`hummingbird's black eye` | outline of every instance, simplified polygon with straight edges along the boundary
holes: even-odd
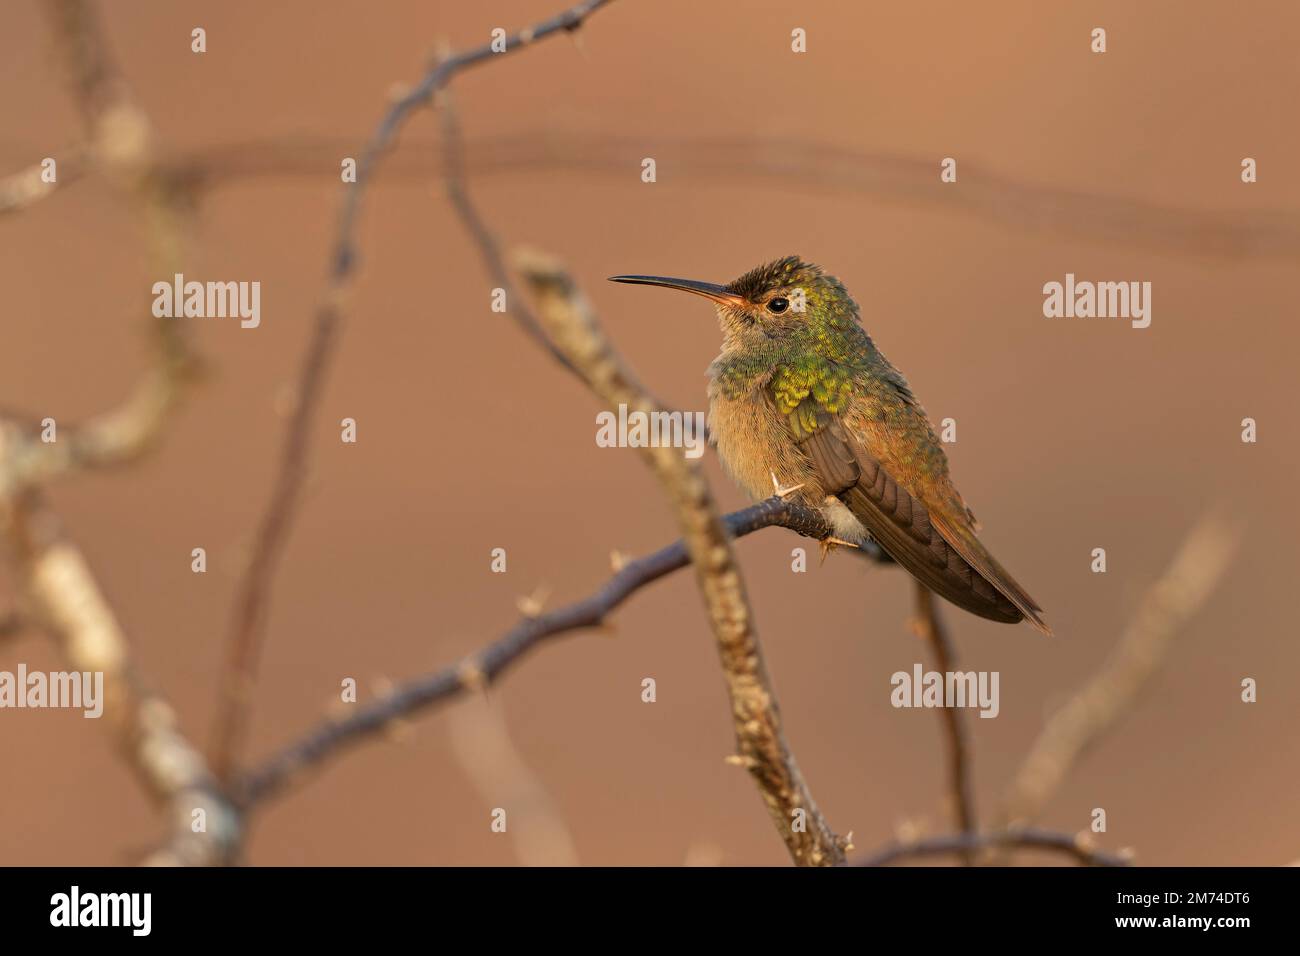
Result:
[[[767,304],[767,309],[774,314],[780,314],[786,311],[790,304],[788,299],[784,297],[773,297]]]

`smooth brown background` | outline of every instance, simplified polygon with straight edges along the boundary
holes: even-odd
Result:
[[[620,0],[583,30],[467,74],[455,84],[470,145],[504,134],[611,137],[630,142],[625,169],[526,168],[470,180],[483,212],[507,245],[538,245],[570,262],[623,353],[667,401],[699,409],[718,331],[703,302],[602,281],[615,272],[655,272],[724,281],[762,261],[796,251],[841,276],[877,342],[907,375],[934,419],[957,418],[954,477],[985,525],[985,541],[1044,604],[1058,639],[949,612],[964,666],[1001,672],[1002,715],[971,720],[979,804],[987,815],[1051,708],[1096,670],[1189,527],[1215,505],[1242,522],[1243,551],[1125,724],[1079,764],[1043,822],[1073,832],[1097,805],[1109,811],[1108,847],[1133,846],[1148,864],[1281,864],[1300,858],[1296,595],[1296,257],[1266,248],[1246,257],[1098,240],[1061,221],[1047,230],[956,212],[944,203],[982,170],[1020,183],[1202,210],[1300,215],[1298,8],[1292,3],[740,4]],[[489,282],[444,199],[432,161],[437,126],[427,112],[410,123],[391,179],[381,173],[361,222],[362,268],[316,429],[309,494],[276,583],[251,751],[260,757],[317,721],[348,675],[363,691],[458,660],[517,619],[516,598],[547,586],[551,606],[585,595],[607,576],[611,549],[643,554],[675,536],[663,496],[635,452],[595,447],[594,400],[488,305]],[[54,500],[97,571],[150,678],[172,698],[187,731],[206,746],[235,582],[268,493],[284,423],[276,410],[307,338],[341,190],[337,164],[368,136],[393,85],[417,78],[440,37],[461,48],[549,15],[562,2],[242,2],[105,4],[105,21],[122,70],[172,152],[299,136],[349,144],[319,152],[319,172],[234,180],[204,201],[187,277],[262,282],[262,328],[191,320],[216,374],[183,405],[158,453],[135,468],[62,481]],[[614,632],[572,635],[530,656],[490,695],[532,780],[475,786],[482,759],[457,756],[452,728],[468,736],[482,717],[457,720],[449,707],[420,717],[400,740],[359,748],[254,818],[247,854],[253,864],[508,864],[559,815],[583,864],[783,864],[786,855],[746,774],[724,763],[733,735],[717,659],[691,576],[682,573],[639,594],[616,615]],[[771,529],[738,544],[790,738],[822,809],[865,850],[909,819],[944,830],[942,742],[937,714],[890,708],[888,675],[926,657],[906,626],[911,592],[902,574],[838,556],[802,575],[790,573],[791,534]],[[145,364],[150,275],[137,222],[121,195],[92,179],[0,223],[0,402],[74,422],[122,399]],[[0,712],[0,863],[124,863],[157,838],[161,825],[101,727],[71,712]],[[932,163],[934,196],[900,200],[767,178],[674,170],[666,144],[711,136],[780,138]],[[79,127],[35,3],[6,2],[0,32],[0,172],[15,171],[72,143]],[[1043,319],[1041,286],[1070,272],[1094,280],[1151,280],[1154,324]],[[0,646],[0,667],[60,668],[40,634]],[[728,509],[745,504],[708,454],[709,476]],[[937,183],[944,155],[973,172],[951,187]],[[640,183],[640,157],[660,155],[659,183]],[[492,807],[511,809],[509,836],[489,832]],[[339,443],[337,421],[359,420],[359,444]],[[1241,157],[1258,158],[1260,183],[1239,182]],[[508,574],[488,573],[491,548],[508,548]],[[1108,28],[1110,52],[1089,52],[1091,27]],[[1109,574],[1089,573],[1091,548],[1108,549]],[[1259,420],[1259,444],[1238,440],[1243,416]],[[208,548],[209,573],[190,573],[190,549]],[[1259,703],[1239,702],[1244,676],[1259,680]],[[189,52],[193,26],[208,29],[208,53]],[[808,30],[808,54],[788,50],[794,26]],[[645,676],[658,680],[658,703],[639,701]]]

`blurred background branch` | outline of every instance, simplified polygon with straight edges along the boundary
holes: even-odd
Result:
[[[982,833],[970,832],[893,843],[856,862],[861,866],[883,866],[914,859],[921,859],[934,856],[959,856],[964,859],[972,859],[978,851],[1025,849],[1049,851],[1068,855],[1081,864],[1091,866],[1128,866],[1132,864],[1132,855],[1127,853],[1111,854],[1098,849],[1087,832],[1073,835],[1038,829],[1025,828]]]
[[[655,136],[655,153],[692,181],[722,185],[755,182],[773,190],[813,195],[860,196],[902,206],[953,212],[1014,231],[1076,236],[1094,243],[1224,260],[1292,258],[1300,253],[1300,210],[1271,208],[1203,209],[1104,192],[1063,188],[1051,183],[1025,183],[986,164],[963,160],[961,191],[945,190],[936,177],[936,157],[856,148],[759,131],[745,136]],[[265,180],[337,176],[337,156],[348,154],[354,143],[339,136],[290,135],[214,144],[169,155],[158,168],[158,177],[186,195],[203,196],[234,185]],[[463,163],[481,177],[514,177],[527,171],[618,178],[645,153],[646,139],[604,131],[554,126],[478,137],[463,143]],[[424,182],[438,143],[414,139],[392,145],[386,159],[386,182]],[[40,167],[30,167],[0,181],[0,214],[50,192],[32,179]],[[434,157],[434,171],[448,175],[447,157]],[[61,187],[72,181],[60,174]]]
[[[49,196],[57,189],[75,181],[83,175],[87,158],[82,147],[74,146],[60,152],[57,157],[57,178],[49,180],[43,163],[39,162],[15,173],[0,178],[0,216],[24,209]]]
[[[498,53],[490,43],[437,60],[414,87],[396,97],[362,151],[354,183],[344,185],[344,198],[329,271],[329,287],[317,313],[301,366],[293,409],[282,446],[279,470],[253,546],[253,552],[239,585],[229,634],[227,661],[221,677],[212,748],[214,765],[222,779],[232,779],[251,721],[252,693],[265,636],[265,623],[274,577],[297,512],[307,461],[311,427],[331,363],[343,316],[341,298],[356,266],[355,232],[363,195],[384,155],[414,111],[427,104],[457,74],[476,65],[511,54],[548,37],[577,30],[592,14],[612,0],[584,0],[555,16],[506,38],[504,48]]]
[[[1187,534],[1168,568],[1146,594],[1103,669],[1049,718],[1005,794],[999,816],[1000,825],[1022,825],[1034,819],[1077,761],[1126,715],[1135,704],[1139,693],[1157,673],[1175,636],[1204,603],[1232,563],[1239,544],[1239,531],[1217,514],[1202,518]]]
[[[162,696],[146,687],[131,659],[127,641],[83,554],[66,536],[38,486],[69,471],[133,460],[157,443],[193,364],[180,324],[163,318],[153,325],[159,345],[157,359],[126,403],[80,427],[66,427],[50,441],[39,441],[30,422],[0,421],[0,527],[23,583],[25,603],[74,670],[104,673],[105,713],[135,773],[167,810],[168,836],[164,846],[150,856],[149,863],[226,863],[238,849],[241,821],[212,780],[203,761],[178,728],[175,714]],[[132,198],[148,226],[151,258],[157,268],[169,270],[179,259],[181,223],[173,201],[151,188],[152,137],[148,120],[132,101],[114,66],[96,12],[82,0],[53,0],[45,8],[51,17],[55,36],[86,131],[89,159]],[[203,811],[203,826],[196,828],[196,811]]]
[[[138,675],[124,635],[82,552],[63,534],[57,518],[36,492],[27,492],[20,498],[0,497],[0,530],[8,542],[35,616],[54,639],[72,670],[103,674],[103,717],[115,731],[125,758],[149,791],[166,809],[169,836],[164,846],[149,856],[148,863],[207,865],[230,862],[239,845],[242,821],[216,785],[202,758],[179,730],[173,710],[163,697],[149,689]]]
[[[939,709],[945,732],[945,742],[948,752],[949,800],[951,809],[962,834],[973,834],[977,829],[971,766],[970,744],[964,720],[960,710],[952,705]],[[930,590],[918,581],[912,580],[916,613],[915,623],[919,635],[929,644],[934,661],[935,670],[941,673],[956,672],[956,654],[954,644],[940,616],[936,598]],[[969,866],[973,861],[972,852],[968,849],[963,852],[963,860]]]
[[[644,152],[644,139],[556,128],[463,142],[447,84],[461,71],[499,57],[486,45],[440,58],[391,104],[363,150],[356,183],[346,186],[327,282],[303,356],[275,480],[234,604],[213,737],[214,772],[182,733],[170,704],[140,677],[122,627],[82,551],[67,537],[41,488],[69,472],[137,461],[160,441],[199,365],[181,322],[163,318],[149,323],[157,353],[125,402],[79,425],[60,425],[58,441],[40,441],[33,417],[0,414],[0,532],[21,578],[20,606],[0,613],[0,639],[27,627],[48,632],[70,667],[105,673],[108,716],[127,763],[167,814],[167,838],[148,863],[225,864],[239,858],[247,810],[286,789],[302,772],[436,704],[488,686],[547,638],[600,625],[635,591],[692,563],[724,668],[736,737],[735,763],[749,770],[796,864],[842,863],[850,838],[837,836],[817,808],[785,736],[731,540],[776,525],[818,540],[830,534],[819,514],[777,497],[721,517],[698,466],[675,449],[649,449],[646,454],[676,513],[683,540],[623,566],[593,595],[555,611],[530,613],[500,639],[456,665],[400,685],[341,719],[325,721],[251,770],[240,767],[275,575],[299,508],[311,434],[345,317],[341,300],[357,269],[357,225],[363,194],[387,157],[392,180],[427,176],[429,147],[396,139],[419,108],[441,109],[440,168],[448,197],[496,285],[507,290],[510,317],[605,403],[653,412],[664,407],[630,375],[566,270],[536,255],[521,262],[537,311],[516,290],[498,243],[471,201],[464,170],[486,175],[529,170],[621,173]],[[933,159],[827,146],[807,139],[758,134],[744,137],[660,138],[656,150],[682,173],[717,183],[750,176],[779,189],[865,195],[909,205],[936,205],[1005,225],[1200,256],[1266,258],[1300,253],[1300,214],[1290,210],[1203,211],[1101,194],[1024,184],[964,161],[962,191],[939,189]],[[1162,662],[1173,637],[1202,606],[1235,555],[1238,535],[1220,519],[1206,519],[1191,532],[1170,567],[1147,595],[1104,669],[1051,717],[1007,791],[993,829],[978,831],[968,730],[956,709],[943,708],[949,798],[960,833],[895,841],[864,859],[869,866],[953,854],[967,863],[997,861],[1015,849],[1041,849],[1090,865],[1126,865],[1132,856],[1100,851],[1089,837],[1028,828],[1083,754],[1127,714]],[[281,138],[166,154],[113,63],[95,9],[83,0],[52,0],[46,7],[83,126],[82,140],[59,153],[59,181],[46,184],[37,163],[0,180],[0,215],[27,210],[61,186],[99,177],[123,194],[145,225],[152,273],[180,272],[196,202],[214,188],[263,176],[333,174],[346,145],[331,137]],[[460,764],[483,791],[511,793],[542,820],[541,842],[517,847],[523,862],[577,861],[562,816],[511,744],[502,713],[484,706],[458,714],[451,728]],[[955,669],[956,651],[930,592],[916,589],[916,627],[942,672]],[[578,28],[609,0],[589,0],[508,38],[505,53]],[[865,558],[886,563],[881,551],[865,549]],[[808,817],[805,830],[792,826],[800,811]]]
[[[472,698],[448,713],[449,735],[457,762],[473,782],[481,797],[488,805],[506,815],[503,822],[515,848],[516,859],[524,866],[577,866],[579,862],[576,846],[569,827],[538,773],[532,769],[512,741],[503,706],[485,695],[477,699]]]

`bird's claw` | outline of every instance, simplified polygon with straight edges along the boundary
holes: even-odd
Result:
[[[842,546],[854,548],[859,548],[858,544],[831,535],[820,540],[821,554],[821,562],[823,565],[827,557],[837,546]]]

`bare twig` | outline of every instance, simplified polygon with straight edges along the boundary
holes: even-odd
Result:
[[[492,281],[506,293],[507,312],[526,333],[558,362],[575,376],[582,377],[565,356],[546,336],[523,297],[517,295],[511,276],[494,236],[470,200],[465,182],[460,128],[450,90],[443,89],[437,100],[441,122],[445,190],[449,199],[478,250]]]
[[[1293,257],[1300,252],[1300,210],[1266,208],[1203,209],[1106,193],[1024,182],[1006,173],[963,160],[959,191],[938,187],[934,156],[848,148],[812,139],[760,132],[735,136],[655,136],[657,156],[694,182],[733,183],[740,179],[758,181],[777,189],[848,196],[955,212],[1009,229],[1074,236],[1094,242],[1159,250],[1179,255],[1227,259]],[[524,170],[560,171],[588,177],[594,174],[624,175],[631,157],[640,157],[644,138],[605,131],[550,126],[467,141],[465,159],[476,175],[509,175]],[[337,175],[336,159],[353,145],[337,136],[294,136],[231,142],[170,156],[166,166],[167,178],[186,190],[206,192],[254,178]],[[386,161],[386,182],[421,179],[428,169],[429,142],[411,141],[397,145]]]
[[[59,184],[41,182],[39,165],[8,177],[0,188],[0,213],[22,208],[85,174],[92,165],[127,189],[142,189],[149,184],[155,171],[152,128],[146,115],[134,103],[113,59],[95,7],[87,0],[51,0],[43,4],[83,127],[83,141],[65,152],[59,160]]]
[[[151,124],[129,95],[114,66],[95,8],[83,0],[54,0],[46,7],[90,144],[75,153],[77,163],[94,163],[135,200],[148,226],[151,264],[163,275],[176,271],[181,256],[183,222],[189,199],[159,185],[154,176],[155,160]],[[154,320],[158,358],[122,405],[81,426],[62,427],[57,441],[42,442],[29,430],[9,427],[0,438],[0,494],[11,495],[77,468],[106,466],[133,460],[157,444],[167,420],[197,364],[180,323],[167,317]]]
[[[641,449],[672,503],[693,565],[717,643],[731,702],[738,752],[732,760],[749,771],[796,865],[832,865],[842,862],[851,838],[838,838],[818,809],[787,744],[772,684],[765,667],[752,612],[726,527],[719,515],[698,463],[686,457],[681,449],[663,446]],[[520,261],[520,267],[536,299],[543,328],[581,374],[596,396],[609,407],[626,407],[630,414],[661,415],[666,411],[637,383],[601,331],[585,299],[561,267],[536,255]]]
[[[150,863],[217,864],[228,862],[239,846],[241,818],[219,790],[199,753],[178,729],[174,712],[162,696],[146,688],[135,671],[123,633],[80,550],[65,537],[53,512],[41,503],[37,494],[29,492],[22,499],[0,498],[0,532],[9,540],[33,613],[55,639],[68,663],[77,671],[103,673],[104,718],[115,731],[128,762],[150,793],[166,806],[169,817],[169,836],[165,847],[149,858]]]
[[[219,695],[212,747],[215,769],[224,780],[232,776],[251,720],[251,696],[264,637],[266,613],[273,579],[296,513],[305,472],[310,429],[330,364],[342,319],[341,294],[356,267],[355,227],[363,194],[383,156],[412,112],[425,104],[458,73],[499,56],[505,56],[546,37],[576,30],[609,0],[585,0],[555,16],[506,39],[504,52],[496,53],[490,43],[443,59],[429,70],[417,85],[393,102],[366,145],[358,162],[356,183],[347,185],[329,271],[329,288],[318,311],[299,374],[294,411],[288,422],[275,484],[255,539],[252,556],[238,586]]]
[[[273,577],[295,516],[300,490],[306,473],[310,426],[325,380],[325,374],[341,320],[341,310],[336,298],[330,298],[321,306],[313,335],[303,360],[295,406],[288,425],[271,499],[259,525],[252,554],[239,582],[220,686],[211,754],[215,770],[223,780],[229,779],[251,719],[251,698],[260,652]]]
[[[1006,793],[1000,820],[1014,824],[1034,819],[1074,765],[1133,705],[1140,691],[1154,675],[1175,635],[1205,602],[1232,561],[1238,544],[1238,533],[1220,518],[1206,517],[1191,530],[1164,575],[1151,587],[1103,669],[1048,720]]]
[[[73,91],[74,100],[79,107],[89,140],[96,141],[102,134],[99,128],[106,116],[121,106],[126,97],[118,71],[113,63],[94,7],[85,0],[52,0],[43,7],[53,23],[55,38],[61,48],[61,58]]]
[[[515,663],[547,639],[578,630],[599,626],[634,592],[691,563],[686,544],[680,540],[648,556],[625,563],[595,594],[565,607],[523,619],[501,638],[462,662],[400,685],[373,703],[363,705],[347,718],[325,721],[239,779],[235,789],[242,805],[251,805],[280,793],[309,769],[349,747],[379,733],[398,720],[408,718],[467,691],[493,685]],[[832,531],[819,513],[796,502],[772,498],[725,517],[727,532],[736,539],[767,527],[780,526],[819,540]],[[868,550],[867,557],[877,557],[881,552]]]
[[[944,724],[948,757],[950,797],[952,809],[962,833],[972,833],[977,830],[970,762],[970,746],[965,724],[958,708],[950,706],[941,709],[940,714]],[[940,617],[936,601],[931,591],[919,581],[913,581],[915,600],[917,628],[920,634],[930,645],[935,658],[936,669],[943,674],[955,671],[956,656],[950,636]],[[974,862],[972,852],[966,851],[962,857],[968,866]]]
[[[582,374],[548,338],[524,298],[518,295],[496,238],[470,198],[464,175],[463,148],[460,127],[451,90],[444,87],[436,101],[441,119],[443,165],[445,190],[452,205],[476,247],[491,280],[506,293],[507,312],[526,333],[569,373],[582,380]]]
[[[81,177],[85,171],[85,161],[84,150],[80,147],[75,147],[68,151],[53,157],[57,163],[55,181],[46,181],[42,164],[38,163],[0,179],[0,215],[19,211],[47,197],[60,188]]]
[[[484,697],[468,700],[448,713],[449,735],[456,760],[489,806],[504,811],[510,820],[522,824],[507,826],[518,861],[524,866],[578,866],[579,858],[570,830],[538,772],[531,768],[512,742],[502,703]]]
[[[59,426],[57,441],[46,443],[38,439],[39,428],[3,425],[4,434],[0,436],[0,494],[14,494],[21,488],[45,483],[74,470],[120,465],[134,461],[155,447],[162,438],[164,427],[179,398],[181,385],[188,379],[188,363],[165,354],[159,364],[148,369],[127,400],[119,406],[81,425]]]
[[[168,843],[148,860],[154,863],[219,863],[229,861],[239,843],[240,822],[230,803],[220,794],[202,759],[177,728],[174,714],[163,698],[144,687],[135,672],[120,627],[80,551],[63,536],[54,513],[45,506],[35,486],[75,467],[105,465],[133,459],[155,443],[191,366],[186,340],[176,323],[163,320],[156,326],[160,357],[125,404],[82,427],[64,430],[56,442],[38,442],[30,428],[0,420],[0,533],[7,538],[24,582],[31,617],[54,637],[67,661],[77,670],[104,673],[104,711],[132,768],[170,813]],[[149,121],[131,100],[114,68],[95,11],[83,0],[55,0],[47,6],[86,130],[88,159],[136,198],[147,220],[153,263],[169,266],[178,260],[180,241],[178,197],[153,189],[151,136]]]
[[[1080,864],[1092,866],[1119,867],[1132,865],[1132,854],[1123,851],[1117,854],[1107,853],[1094,847],[1087,832],[1074,835],[1038,829],[1025,828],[984,833],[970,832],[889,844],[854,864],[860,866],[884,866],[912,858],[952,855],[968,858],[982,850],[1036,849],[1065,853],[1075,858]]]

